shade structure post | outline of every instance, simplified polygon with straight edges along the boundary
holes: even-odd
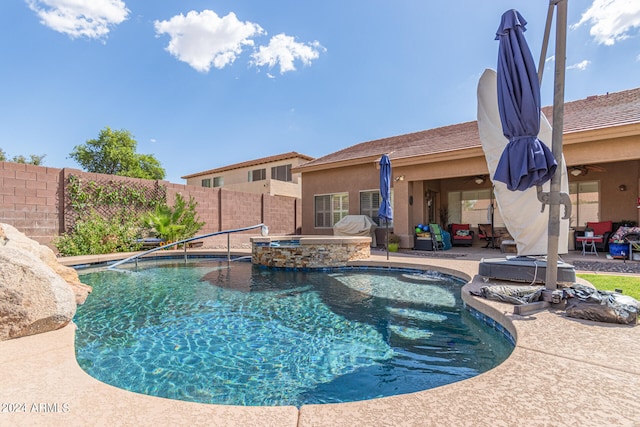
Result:
[[[563,145],[564,90],[565,86],[567,10],[568,0],[551,0],[556,6],[556,35],[555,58],[553,114],[552,145],[552,153],[556,159],[562,159]],[[555,173],[550,182],[548,240],[547,263],[545,282],[545,287],[548,291],[557,289],[558,244],[560,231],[560,193],[561,177],[560,173]]]

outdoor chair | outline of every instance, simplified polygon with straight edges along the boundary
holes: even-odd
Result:
[[[429,228],[431,233],[433,244],[433,249],[436,250],[443,250],[445,246],[441,228],[438,224],[429,224]]]
[[[451,235],[451,242],[452,246],[472,246],[474,235],[474,231],[470,230],[470,224],[453,224],[449,224],[449,231]]]
[[[482,248],[487,248],[489,247],[494,248],[498,248],[495,243],[495,239],[502,237],[500,234],[495,232],[491,224],[478,224],[478,235],[479,239],[483,239],[487,241],[487,244]]]

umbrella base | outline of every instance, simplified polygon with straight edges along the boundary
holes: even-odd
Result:
[[[516,256],[508,257],[503,258],[482,259],[479,265],[479,275],[498,280],[528,283],[534,283],[545,284],[547,260],[537,258]],[[574,266],[558,260],[558,266],[557,283],[574,284],[576,279]]]

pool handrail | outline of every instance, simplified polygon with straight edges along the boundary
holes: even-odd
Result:
[[[119,261],[106,268],[109,269],[114,269],[118,266],[127,262],[135,260],[148,254],[173,246],[184,244],[184,250],[185,262],[187,255],[187,247],[186,243],[196,240],[198,240],[222,234],[227,234],[227,258],[230,262],[230,247],[229,236],[231,233],[245,231],[257,228],[262,228],[261,234],[265,236],[268,232],[268,229],[264,223],[259,224],[247,227],[229,230],[225,230],[206,234],[193,237],[175,242],[171,242],[164,245],[141,252]]]

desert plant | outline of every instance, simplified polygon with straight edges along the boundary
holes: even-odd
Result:
[[[142,216],[142,223],[149,231],[165,241],[172,242],[178,241],[192,237],[201,229],[205,222],[198,221],[196,210],[197,204],[191,196],[188,204],[180,194],[177,193],[174,206],[170,207],[165,204],[157,205],[155,209]]]

